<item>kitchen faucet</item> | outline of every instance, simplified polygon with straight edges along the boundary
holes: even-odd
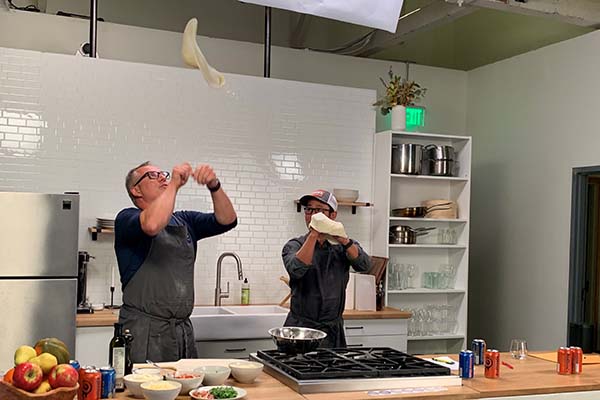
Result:
[[[225,252],[220,255],[217,261],[217,266],[216,283],[214,305],[220,307],[222,298],[229,298],[229,280],[227,283],[227,290],[223,292],[221,289],[221,280],[222,262],[225,257],[230,256],[234,258],[236,262],[238,274],[238,279],[241,280],[243,279],[242,264],[241,260],[237,254],[233,252]]]

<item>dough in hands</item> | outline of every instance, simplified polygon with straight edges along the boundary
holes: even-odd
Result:
[[[182,56],[185,63],[190,66],[199,68],[210,87],[217,88],[222,87],[225,83],[225,79],[223,75],[208,64],[196,41],[197,29],[198,22],[196,18],[193,18],[188,21],[183,34],[182,51]]]
[[[342,223],[332,220],[322,213],[312,214],[311,221],[309,226],[318,232],[324,234],[328,235],[327,239],[330,243],[335,245],[340,243],[331,236],[337,236],[341,237],[346,238],[348,237],[345,231]]]

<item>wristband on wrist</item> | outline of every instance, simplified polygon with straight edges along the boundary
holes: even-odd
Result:
[[[352,239],[349,239],[348,243],[346,245],[342,245],[343,248],[346,252],[354,243]]]
[[[208,190],[212,193],[213,193],[219,190],[221,187],[220,181],[217,179],[216,178],[217,183],[214,187],[210,187],[207,185]]]

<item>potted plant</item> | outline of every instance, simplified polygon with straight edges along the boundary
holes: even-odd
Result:
[[[386,90],[384,96],[376,101],[373,105],[380,107],[381,115],[386,115],[391,111],[392,117],[391,130],[404,130],[406,127],[406,106],[411,106],[419,102],[425,94],[427,89],[422,87],[414,81],[410,81],[394,74],[390,66],[389,74],[389,82],[386,83],[381,77],[380,79]]]

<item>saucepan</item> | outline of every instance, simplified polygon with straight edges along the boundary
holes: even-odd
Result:
[[[391,213],[393,217],[407,217],[416,218],[425,217],[428,212],[435,210],[443,210],[450,209],[451,202],[447,202],[449,203],[438,204],[428,207],[419,206],[417,207],[406,207],[395,209],[393,209]]]
[[[314,350],[318,348],[323,339],[328,335],[324,332],[319,330],[309,328],[297,327],[277,327],[275,328],[271,328],[268,332],[277,346],[279,351],[289,354],[303,354]]]
[[[436,229],[436,227],[420,228],[413,228],[409,226],[403,225],[396,225],[390,227],[389,232],[389,244],[416,244],[417,237],[428,234],[429,231]]]

